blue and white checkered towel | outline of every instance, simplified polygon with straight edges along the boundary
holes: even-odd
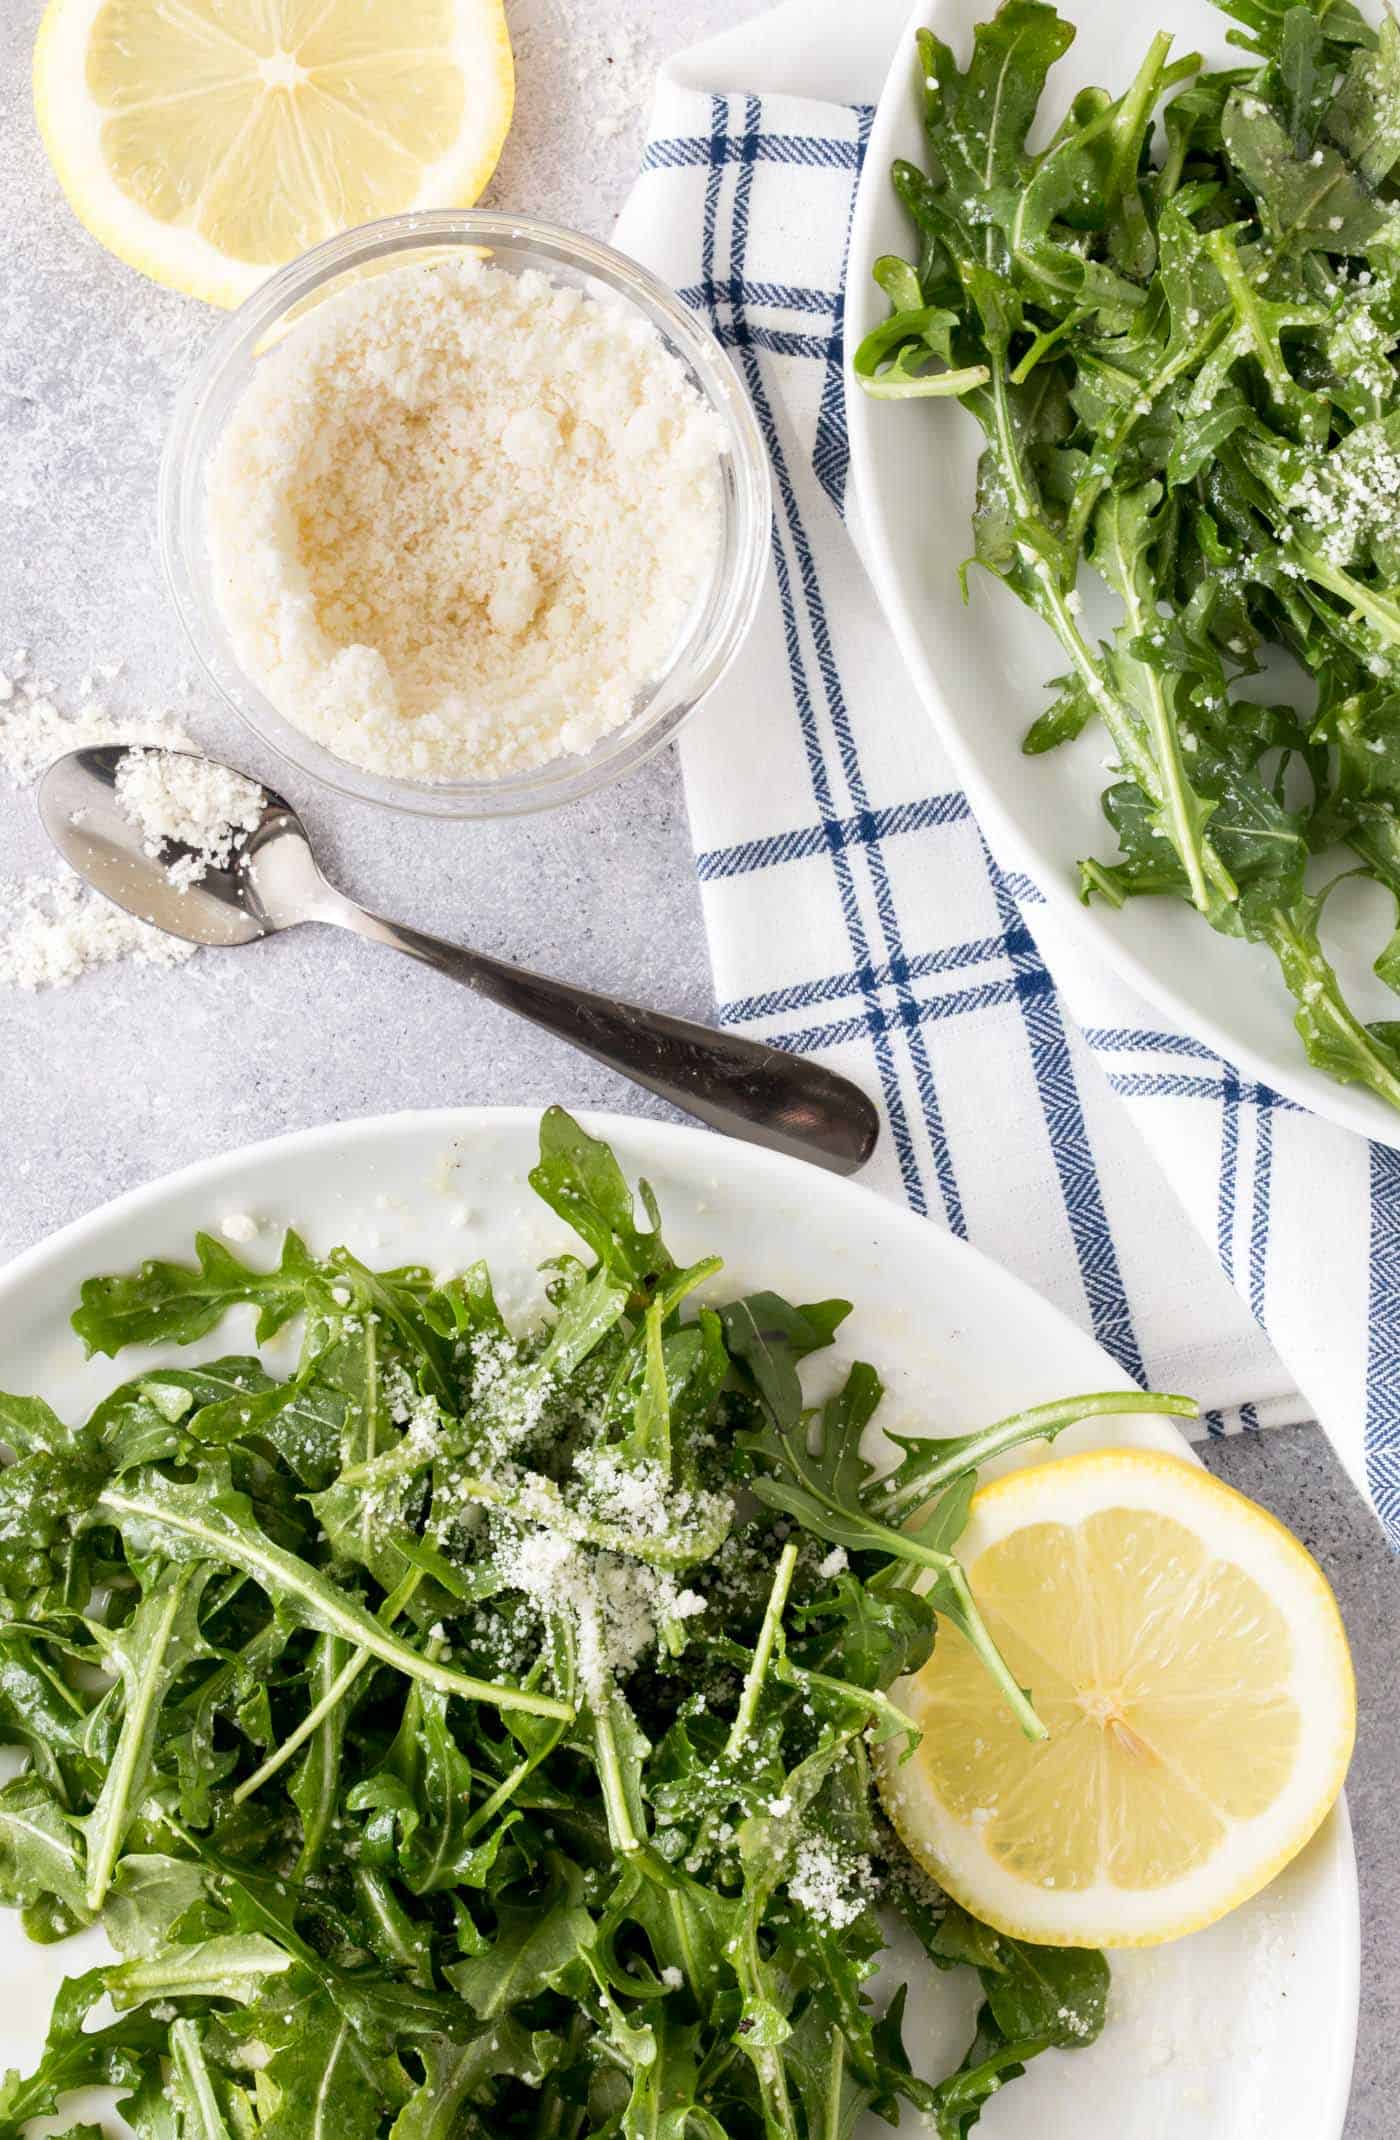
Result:
[[[661,77],[642,174],[619,225],[619,242],[659,271],[716,329],[751,393],[771,456],[775,501],[772,574],[751,642],[682,742],[683,767],[721,1015],[727,1023],[830,1061],[881,1097],[888,1129],[872,1171],[876,1183],[988,1252],[1062,1307],[1142,1382],[1199,1396],[1211,1434],[1320,1418],[1349,1471],[1400,1546],[1400,1155],[1324,1124],[1236,1072],[1066,945],[1032,883],[989,849],[913,693],[843,520],[847,474],[841,300],[855,186],[872,114],[869,101],[905,14],[904,0],[787,0],[787,6],[672,64]]]

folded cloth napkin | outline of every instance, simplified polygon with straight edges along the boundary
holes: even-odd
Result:
[[[1349,1472],[1400,1546],[1400,1155],[1329,1126],[1245,1078],[1082,957],[1013,856],[991,851],[917,701],[858,557],[858,533],[847,525],[842,303],[852,210],[876,90],[906,17],[905,0],[790,0],[668,66],[659,83],[641,175],[619,224],[618,242],[656,269],[714,328],[751,394],[771,459],[775,513],[769,585],[750,642],[681,742],[682,763],[721,1017],[726,1023],[833,1063],[880,1098],[886,1128],[868,1179],[1009,1266],[1083,1325],[1143,1384],[1197,1395],[1209,1434],[1320,1418]]]

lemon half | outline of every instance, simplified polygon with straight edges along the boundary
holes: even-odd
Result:
[[[958,1551],[988,1627],[1050,1730],[1045,1742],[1027,1741],[965,1638],[942,1621],[930,1662],[890,1691],[925,1734],[904,1764],[893,1745],[876,1753],[882,1796],[905,1845],[954,1898],[993,1926],[1031,1942],[1116,1947],[1156,1944],[1210,1924],[1259,1890],[1305,1845],[1340,1793],[1355,1736],[1355,1688],[1347,1642],[1332,1590],[1304,1547],[1268,1514],[1191,1462],[1155,1452],[1119,1450],[1077,1456],[1012,1473],[978,1492]]]
[[[513,66],[501,0],[50,0],[33,61],[36,114],[48,153],[76,215],[113,253],[161,283],[224,306],[240,303],[271,270],[336,232],[389,214],[474,203],[495,168],[513,108]]]

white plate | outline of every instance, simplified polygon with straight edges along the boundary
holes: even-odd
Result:
[[[118,1200],[17,1260],[0,1277],[0,1388],[43,1392],[61,1413],[77,1416],[118,1379],[158,1359],[205,1357],[251,1341],[249,1310],[239,1310],[197,1347],[86,1363],[67,1323],[82,1278],[158,1256],[187,1258],[194,1231],[246,1211],[265,1223],[252,1257],[272,1257],[281,1228],[292,1223],[321,1251],[344,1241],[372,1260],[454,1267],[487,1254],[505,1312],[518,1315],[540,1297],[534,1266],[574,1240],[527,1188],[539,1120],[532,1110],[501,1109],[402,1115],[315,1130],[221,1156]],[[986,2111],[986,2140],[1180,2140],[1232,2140],[1266,2130],[1273,2140],[1339,2140],[1355,2042],[1359,1951],[1355,1867],[1344,1807],[1274,1887],[1217,1927],[1168,1949],[1115,1961],[1114,2017],[1099,2044],[1077,2054],[1050,2054]],[[957,1432],[1052,1395],[1129,1386],[1109,1357],[1046,1303],[975,1251],[867,1191],[795,1162],[690,1130],[613,1116],[585,1118],[614,1144],[631,1179],[644,1172],[656,1187],[676,1255],[725,1254],[724,1286],[771,1286],[798,1300],[842,1295],[857,1303],[838,1350],[821,1361],[828,1377],[855,1354],[875,1361],[890,1385],[883,1424]],[[0,1925],[0,2067],[33,2065],[59,1977],[96,1959],[90,1934],[64,1948],[32,1948],[10,1919]],[[917,1975],[908,2042],[918,2067],[956,2059],[969,2035],[976,1986],[928,1970]],[[1183,1450],[1168,1421],[1128,1416],[1067,1433],[1057,1449],[1114,1441]]]
[[[913,678],[954,766],[1000,854],[1030,872],[1084,952],[1111,965],[1162,1013],[1261,1082],[1361,1134],[1400,1146],[1400,1115],[1366,1090],[1342,1086],[1309,1065],[1292,1025],[1293,1006],[1269,951],[1217,936],[1182,901],[1141,898],[1119,912],[1077,898],[1077,862],[1086,855],[1112,856],[1114,840],[1099,807],[1106,740],[1098,729],[1044,757],[1025,758],[1019,746],[1031,719],[1048,704],[1045,681],[1062,673],[1065,659],[1050,629],[986,574],[972,571],[970,606],[961,602],[956,568],[971,550],[970,519],[981,430],[955,402],[874,402],[852,384],[848,397],[853,476],[874,582]],[[899,42],[875,118],[855,212],[847,289],[849,348],[888,313],[887,301],[870,278],[871,263],[883,253],[910,254],[912,230],[888,183],[894,158],[924,162],[913,41],[916,27],[933,25],[965,62],[973,25],[992,11],[992,0],[920,0]],[[1168,28],[1178,52],[1201,50],[1210,64],[1232,64],[1224,17],[1204,0],[1167,0],[1150,16],[1115,0],[1065,0],[1061,10],[1080,23],[1076,41],[1051,74],[1042,113],[1058,117],[1075,88],[1091,81],[1119,90],[1131,80],[1154,27]],[[1377,887],[1348,887],[1329,907],[1329,944],[1350,1001],[1363,1017],[1395,1016],[1395,1000],[1369,969],[1393,927],[1389,902]]]

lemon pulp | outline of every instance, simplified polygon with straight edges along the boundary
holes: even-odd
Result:
[[[50,156],[79,216],[116,252],[156,278],[227,303],[243,296],[269,270],[340,230],[417,207],[471,204],[491,174],[510,120],[514,74],[500,0],[52,0],[35,55],[35,103]]]

